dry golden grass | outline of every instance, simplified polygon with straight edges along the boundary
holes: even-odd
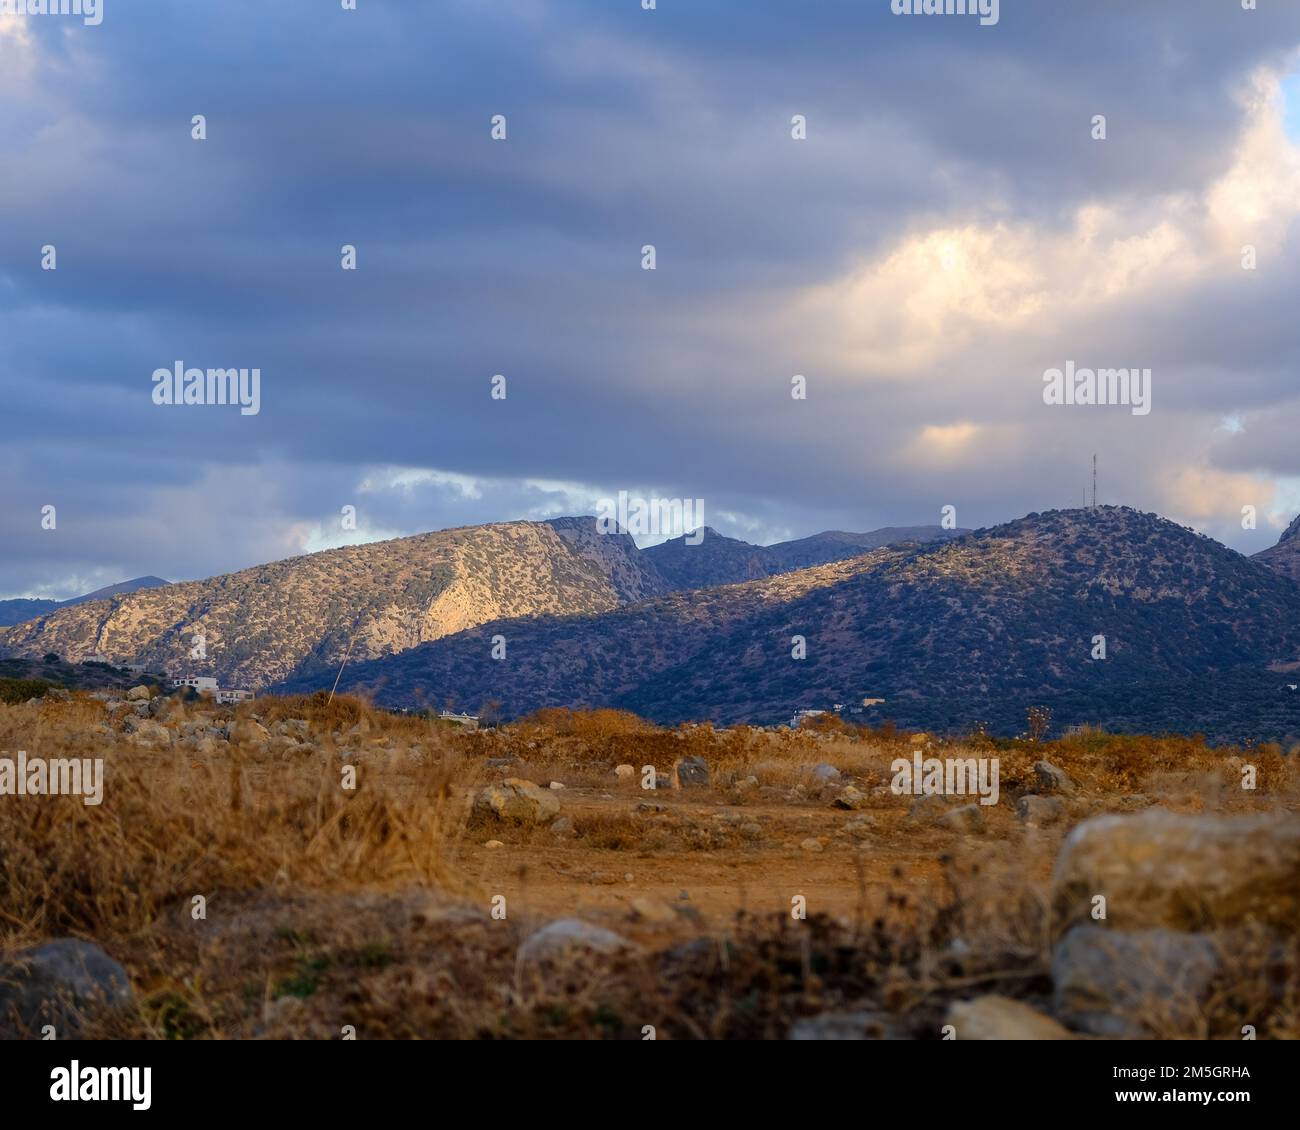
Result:
[[[1277,749],[1212,750],[1195,741],[1078,734],[1056,742],[913,742],[912,735],[832,726],[782,733],[703,726],[664,731],[618,711],[549,711],[502,730],[466,734],[422,717],[389,715],[353,698],[263,699],[237,708],[171,703],[156,718],[173,736],[169,745],[142,745],[100,701],[78,694],[70,702],[0,707],[0,751],[106,759],[105,803],[88,808],[76,797],[0,800],[0,952],[67,934],[94,940],[129,968],[138,1006],[93,1030],[98,1035],[199,1038],[281,1036],[336,1039],[343,1023],[375,1037],[638,1037],[645,1023],[665,1037],[783,1037],[796,1018],[872,1001],[904,1035],[936,1038],[949,1002],[989,991],[1040,1003],[1050,988],[1050,869],[1068,828],[1087,815],[1160,805],[1181,811],[1229,813],[1300,807],[1294,764]],[[888,785],[891,761],[922,747],[933,756],[998,756],[1003,800],[972,835],[918,823]],[[1296,964],[1264,938],[1232,955],[1240,975],[1217,989],[1201,1034],[1229,1036],[1242,1013],[1257,1017],[1261,1038],[1296,1038],[1300,1013],[1294,986],[1279,996],[1278,971]],[[575,915],[613,927],[642,946],[627,958],[527,972],[518,967],[517,946],[542,922]],[[561,811],[571,830],[470,819],[473,791],[502,776],[562,782]],[[1035,790],[1034,762],[1045,758],[1065,769],[1079,786],[1059,824],[1028,828],[1014,816],[1015,796]],[[684,756],[703,756],[712,772],[709,788],[644,791],[641,766],[666,774]],[[832,797],[849,782],[868,795],[860,811],[832,808]],[[840,770],[842,780],[825,786],[810,774],[822,762]],[[791,896],[808,898],[808,921],[790,921]],[[1239,787],[1242,763],[1259,775],[1253,793]],[[512,906],[505,921],[488,913],[495,895]],[[194,896],[207,899],[207,919],[191,917]],[[341,787],[345,767],[356,768],[356,790]],[[638,771],[630,780],[612,774],[624,762]],[[229,742],[202,728],[227,727]]]

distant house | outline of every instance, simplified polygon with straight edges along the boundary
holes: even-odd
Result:
[[[438,716],[440,721],[464,727],[469,730],[477,730],[479,726],[479,718],[465,713],[457,713],[444,710]]]
[[[124,669],[134,674],[141,674],[145,673],[147,669],[145,665],[141,664],[126,664]]]
[[[235,704],[252,700],[256,697],[253,691],[240,689],[218,689],[215,693],[217,702],[221,704]]]
[[[867,697],[862,700],[862,706],[865,708],[871,707],[885,703],[885,698],[873,697]]]
[[[95,664],[102,665],[109,665],[109,660],[101,652],[97,651],[92,654],[81,661],[82,665],[91,665]]]
[[[789,724],[791,728],[798,729],[805,719],[826,715],[827,711],[819,709],[800,709],[793,715]]]
[[[218,691],[218,679],[211,677],[189,676],[172,679],[172,686],[176,688],[190,687],[201,693],[208,690],[215,695]]]

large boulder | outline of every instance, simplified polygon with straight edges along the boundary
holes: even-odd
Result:
[[[23,951],[0,966],[0,1038],[41,1037],[44,1026],[53,1025],[55,1038],[66,1038],[80,1028],[84,1020],[96,1011],[128,1004],[132,995],[126,970],[96,945],[75,939],[60,939]]]
[[[479,792],[474,803],[474,812],[479,815],[517,823],[535,823],[546,822],[557,816],[560,810],[560,803],[554,792],[521,778],[509,778],[499,783],[488,785]]]
[[[1106,899],[1106,922],[1113,929],[1134,930],[1162,928],[1193,932],[1257,922],[1285,932],[1300,932],[1300,817],[1288,814],[1232,817],[1175,814],[1160,808],[1133,815],[1105,816],[1087,820],[1074,829],[1063,844],[1053,875],[1054,932],[1058,938],[1073,926],[1091,924],[1095,895]]]
[[[674,764],[672,776],[674,787],[682,788],[695,787],[707,787],[710,783],[710,776],[707,762],[703,758],[696,756],[690,756],[680,759]]]
[[[1073,927],[1055,949],[1052,957],[1053,1012],[1071,1027],[1103,1038],[1205,1038],[1198,1026],[1212,981],[1220,966],[1221,942],[1205,935],[1159,929],[1124,932],[1093,925]]]

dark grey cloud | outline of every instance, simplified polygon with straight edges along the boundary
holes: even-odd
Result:
[[[662,2],[650,13],[634,2],[362,2],[354,14],[327,0],[200,4],[107,0],[102,27],[42,16],[0,32],[0,155],[13,174],[0,183],[0,387],[5,399],[0,595],[70,591],[136,574],[194,577],[294,552],[323,538],[364,481],[387,482],[385,468],[425,468],[476,480],[469,493],[444,478],[365,494],[366,529],[379,534],[534,515],[621,487],[706,498],[713,526],[756,538],[929,521],[949,502],[971,526],[1075,501],[1090,453],[1101,452],[1118,502],[1168,509],[1178,466],[1284,483],[1300,474],[1283,425],[1294,404],[1296,278],[1288,231],[1266,246],[1258,276],[1214,272],[1201,215],[1210,189],[1234,167],[1256,73],[1287,70],[1300,42],[1300,7],[1276,5],[1251,13],[1217,0],[1147,3],[1003,3],[997,27],[955,17],[892,17],[887,0]],[[934,230],[1006,230],[1034,258],[1073,239],[1084,205],[1130,220],[1135,237],[1155,228],[1168,207],[1184,237],[1166,282],[1012,326],[974,322],[930,363],[859,353],[852,315],[829,328],[817,314],[860,272]],[[1138,358],[1159,372],[1158,411],[1141,423],[1116,413],[1057,418],[1037,398],[1043,367],[1087,356]],[[152,405],[149,374],[177,361],[262,368],[262,413]],[[1273,533],[1237,529],[1235,495],[1221,483],[1199,508],[1191,485],[1175,496],[1185,515],[1244,549],[1263,548]],[[967,422],[985,430],[973,445],[918,459],[918,435]],[[875,288],[861,320],[908,318],[909,294]],[[1069,283],[1044,266],[1046,301],[1055,303]],[[810,376],[810,400],[790,401],[790,374]],[[341,244],[359,247],[360,271],[339,271]],[[40,270],[39,247],[58,245],[59,271]],[[39,529],[43,504],[59,505],[58,532]],[[509,141],[489,140],[489,118],[507,115]],[[1088,138],[1093,113],[1108,115],[1108,141]],[[791,114],[807,115],[809,140],[790,140]],[[642,244],[656,244],[658,271],[638,269]],[[488,398],[493,373],[508,375],[508,400]],[[190,140],[190,117],[207,115],[209,140]],[[1244,433],[1215,431],[1226,415],[1240,416]]]

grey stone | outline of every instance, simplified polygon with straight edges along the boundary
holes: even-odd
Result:
[[[693,787],[708,787],[710,780],[709,769],[707,763],[703,758],[692,756],[683,758],[676,762],[673,774],[678,786],[682,788]]]
[[[796,1021],[788,1035],[788,1040],[803,1041],[858,1041],[899,1039],[891,1018],[886,1014],[870,1010],[830,1012]]]
[[[519,948],[518,957],[524,967],[569,956],[593,953],[611,955],[636,949],[634,944],[610,930],[575,919],[555,920],[531,935]]]
[[[0,1034],[8,1038],[39,1036],[44,1025],[54,1025],[56,1038],[65,1038],[79,1029],[84,1019],[96,1011],[128,1004],[132,997],[128,976],[124,968],[96,945],[76,939],[58,939],[21,952],[15,959],[0,966]]]
[[[1065,771],[1045,760],[1041,760],[1034,763],[1034,769],[1039,788],[1042,793],[1073,793],[1077,787]]]
[[[1159,929],[1126,932],[1093,925],[1079,925],[1070,930],[1054,950],[1052,962],[1053,1010],[1069,1026],[1096,1036],[1112,1038],[1205,1038],[1198,1029],[1209,988],[1220,966],[1219,945],[1210,936]]]
[[[1044,826],[1052,823],[1059,819],[1063,811],[1063,803],[1058,797],[1046,797],[1035,794],[1026,794],[1017,801],[1017,815],[1027,825]]]

